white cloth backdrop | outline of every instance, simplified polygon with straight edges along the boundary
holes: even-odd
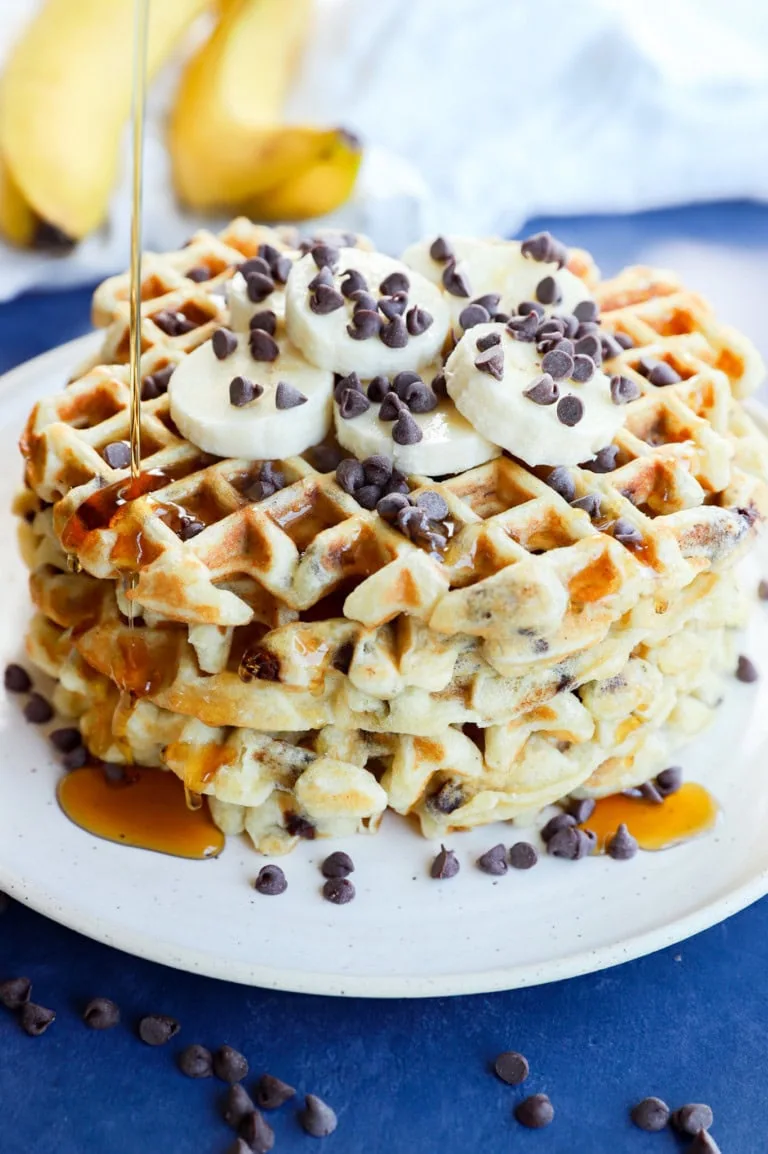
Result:
[[[382,247],[395,252],[421,233],[437,229],[480,233],[511,232],[533,214],[618,211],[722,197],[768,197],[768,2],[759,0],[473,0],[318,0],[318,15],[302,73],[288,111],[291,119],[343,124],[359,132],[369,147],[357,194],[333,221],[369,232]],[[61,285],[90,281],[126,265],[129,229],[127,179],[115,193],[108,225],[63,259],[13,250],[0,242],[0,300],[38,284]],[[180,212],[173,200],[163,142],[163,121],[180,63],[172,63],[153,89],[147,148],[145,248],[172,248],[186,238],[198,220]],[[0,0],[0,61],[38,0]]]

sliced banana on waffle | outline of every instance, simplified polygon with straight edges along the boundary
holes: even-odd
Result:
[[[626,404],[641,394],[635,382],[618,375],[609,378],[599,367],[601,341],[591,333],[574,341],[562,336],[557,319],[540,318],[533,312],[525,317],[514,317],[509,324],[482,323],[465,332],[445,364],[446,389],[461,413],[480,434],[487,437],[529,465],[574,465],[591,460],[599,450],[609,445],[625,418]]]
[[[491,320],[496,313],[508,314],[514,312],[522,301],[535,301],[547,311],[571,312],[580,302],[593,300],[587,285],[566,268],[567,250],[548,234],[539,234],[523,242],[454,236],[423,241],[410,246],[403,255],[404,263],[440,287],[449,305],[454,325],[464,328]]]
[[[498,456],[501,451],[469,424],[446,395],[444,381],[433,365],[421,374],[408,370],[389,378],[379,376],[364,384],[355,373],[338,380],[334,392],[334,417],[337,441],[360,460],[376,455],[387,456],[401,471],[433,477],[464,471]]]
[[[286,287],[286,325],[289,338],[313,364],[345,376],[356,371],[361,379],[425,367],[437,357],[447,336],[450,323],[449,312],[442,293],[433,284],[398,261],[378,253],[320,244],[293,265]]]
[[[250,330],[250,338],[222,329],[183,360],[169,381],[170,415],[182,434],[192,443],[217,456],[256,459],[278,459],[297,454],[322,441],[331,427],[333,374],[310,364],[284,337],[279,344],[267,329]]]

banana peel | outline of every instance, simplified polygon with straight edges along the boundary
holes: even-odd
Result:
[[[260,195],[249,199],[244,209],[252,219],[269,222],[278,221],[296,221],[331,213],[346,201],[352,193],[362,161],[362,150],[358,140],[343,130],[338,129],[324,154],[311,164]]]
[[[76,241],[103,223],[117,173],[121,132],[131,107],[134,0],[47,0],[11,52],[0,87],[0,151],[10,176],[10,191],[2,217],[5,229],[27,242],[28,225],[13,194],[14,187],[34,215]],[[212,4],[213,0],[154,0],[150,7],[147,71],[149,78],[159,69],[191,22]]]

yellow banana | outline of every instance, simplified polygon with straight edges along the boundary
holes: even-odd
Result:
[[[286,180],[247,202],[245,212],[255,220],[270,221],[283,221],[300,220],[332,212],[347,200],[353,189],[358,173],[362,157],[360,146],[354,138],[340,130],[335,133],[333,142],[322,156],[305,169],[292,175]]]
[[[37,231],[38,219],[25,200],[14,181],[0,153],[0,233],[9,241],[20,246],[29,246],[33,243]]]
[[[134,0],[46,0],[11,53],[2,80],[2,104],[0,108],[0,149],[19,193],[37,216],[78,240],[102,223],[116,176],[122,127],[129,113],[131,100]],[[148,75],[154,75],[191,21],[210,5],[213,0],[153,0],[150,7]]]

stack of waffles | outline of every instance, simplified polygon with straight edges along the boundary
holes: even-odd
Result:
[[[616,334],[609,369],[639,386],[611,449],[586,466],[532,468],[507,453],[455,476],[407,478],[411,493],[438,492],[447,505],[452,535],[439,556],[360,504],[337,482],[332,445],[273,463],[213,458],[183,438],[171,417],[166,386],[172,371],[228,319],[227,286],[240,264],[266,244],[288,251],[299,243],[289,230],[271,231],[241,220],[217,236],[201,231],[181,252],[145,258],[142,319],[142,475],[131,489],[128,465],[104,450],[129,436],[127,277],[112,278],[95,292],[94,321],[107,329],[101,355],[61,392],[36,404],[22,439],[26,484],[17,506],[35,613],[26,636],[29,656],[56,681],[55,705],[76,720],[92,754],[106,761],[161,765],[181,777],[189,791],[208,795],[214,819],[226,833],[246,832],[262,853],[287,852],[299,838],[376,830],[386,809],[414,816],[429,838],[502,819],[526,819],[567,796],[601,796],[641,784],[668,764],[673,750],[708,723],[722,695],[721,677],[735,667],[734,632],[745,619],[733,566],[752,546],[768,506],[768,444],[740,402],[761,381],[761,359],[746,339],[717,322],[707,304],[667,272],[637,267],[602,282],[586,254],[572,253],[569,265],[591,287],[606,334]],[[649,379],[649,364],[671,366],[675,383],[656,388]],[[624,543],[605,529],[620,518],[638,530]],[[263,483],[271,469],[282,475],[282,488]]]

